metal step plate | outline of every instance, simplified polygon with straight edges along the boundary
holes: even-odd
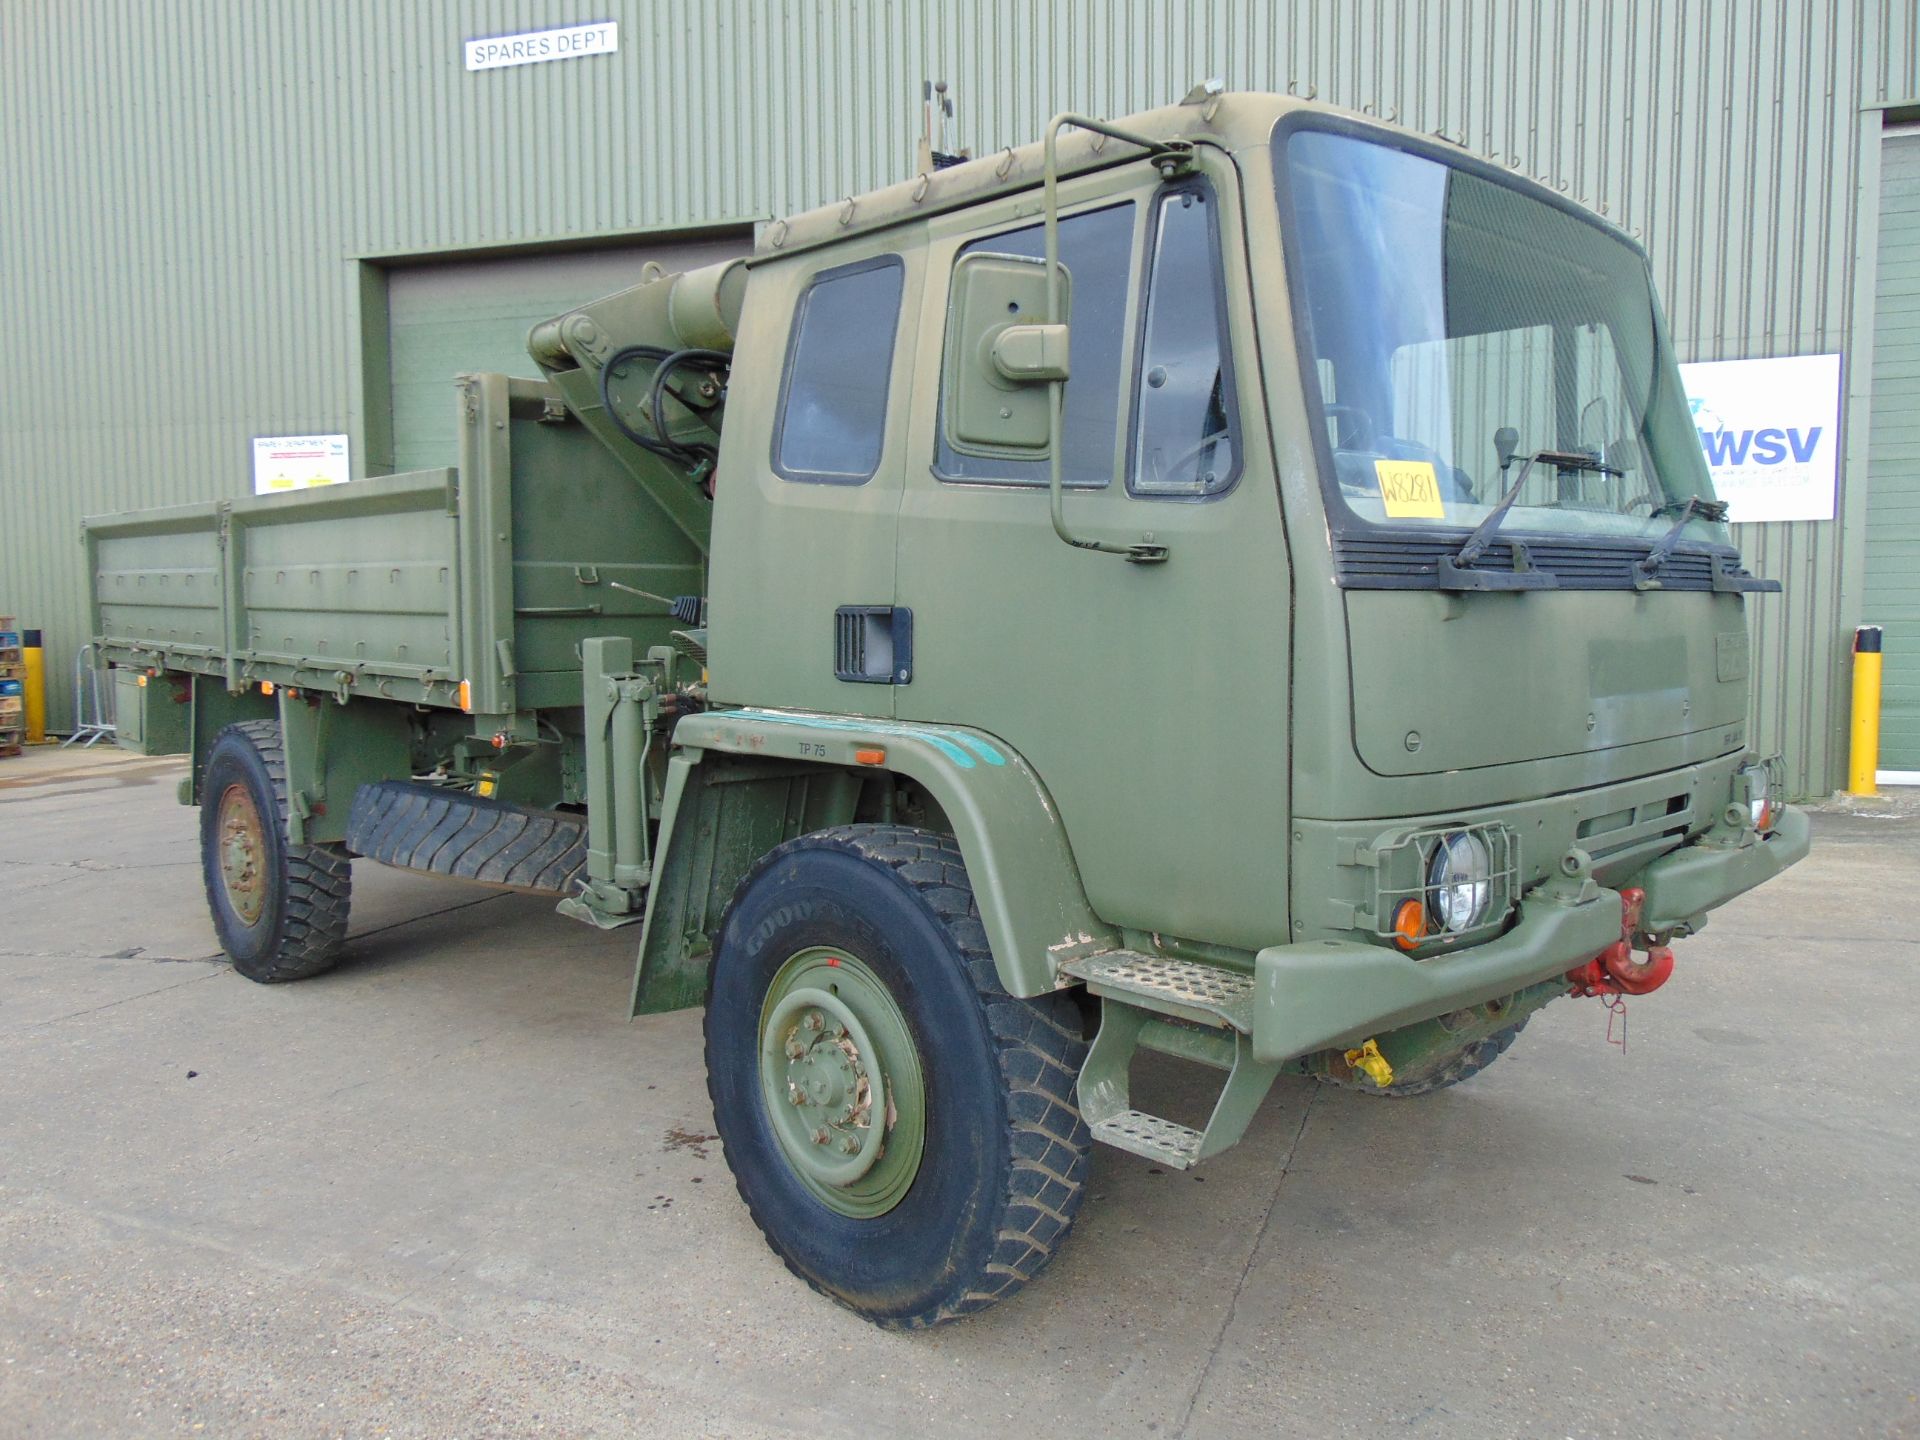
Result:
[[[1202,1132],[1180,1124],[1136,1110],[1126,1110],[1090,1126],[1094,1138],[1122,1149],[1182,1170],[1191,1168],[1197,1161],[1203,1138]]]
[[[1063,963],[1061,971],[1085,982],[1092,993],[1119,999],[1143,1009],[1251,1034],[1253,977],[1245,973],[1206,963],[1156,957],[1129,951],[1110,951]]]

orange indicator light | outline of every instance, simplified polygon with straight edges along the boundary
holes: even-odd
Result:
[[[1427,932],[1427,916],[1422,902],[1417,899],[1407,899],[1396,908],[1394,919],[1394,929],[1397,943],[1402,949],[1412,950],[1420,944]]]
[[[856,762],[863,765],[876,766],[884,763],[886,756],[885,750],[880,748],[864,748],[856,750],[855,756]]]

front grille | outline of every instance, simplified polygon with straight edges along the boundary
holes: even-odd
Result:
[[[1334,535],[1333,548],[1337,581],[1346,588],[1379,589],[1435,588],[1438,580],[1438,560],[1459,550],[1466,537],[1452,534],[1435,536],[1403,531],[1361,535]],[[1651,547],[1640,541],[1555,542],[1519,537],[1535,569],[1551,572],[1562,589],[1634,589],[1638,567]],[[1738,567],[1738,553],[1729,546],[1710,550],[1681,548],[1673,551],[1657,576],[1663,590],[1712,591],[1716,557],[1728,557],[1733,574],[1744,576],[1747,572]],[[1497,572],[1513,570],[1513,542],[1509,538],[1493,541],[1469,570]]]
[[[1576,841],[1598,865],[1629,852],[1636,852],[1650,841],[1665,840],[1677,843],[1684,839],[1694,820],[1692,792],[1680,792],[1585,820],[1576,828]]]

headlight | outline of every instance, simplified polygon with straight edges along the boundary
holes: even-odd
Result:
[[[1478,833],[1459,831],[1441,836],[1427,865],[1427,907],[1435,928],[1451,933],[1462,933],[1485,921],[1492,901],[1492,860],[1487,844]]]

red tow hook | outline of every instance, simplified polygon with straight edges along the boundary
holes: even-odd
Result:
[[[1566,974],[1576,996],[1620,995],[1643,995],[1658,989],[1671,975],[1675,961],[1671,948],[1664,944],[1653,944],[1646,947],[1644,959],[1636,959],[1633,944],[1645,899],[1644,889],[1628,888],[1620,891],[1623,903],[1622,937],[1593,959]]]

